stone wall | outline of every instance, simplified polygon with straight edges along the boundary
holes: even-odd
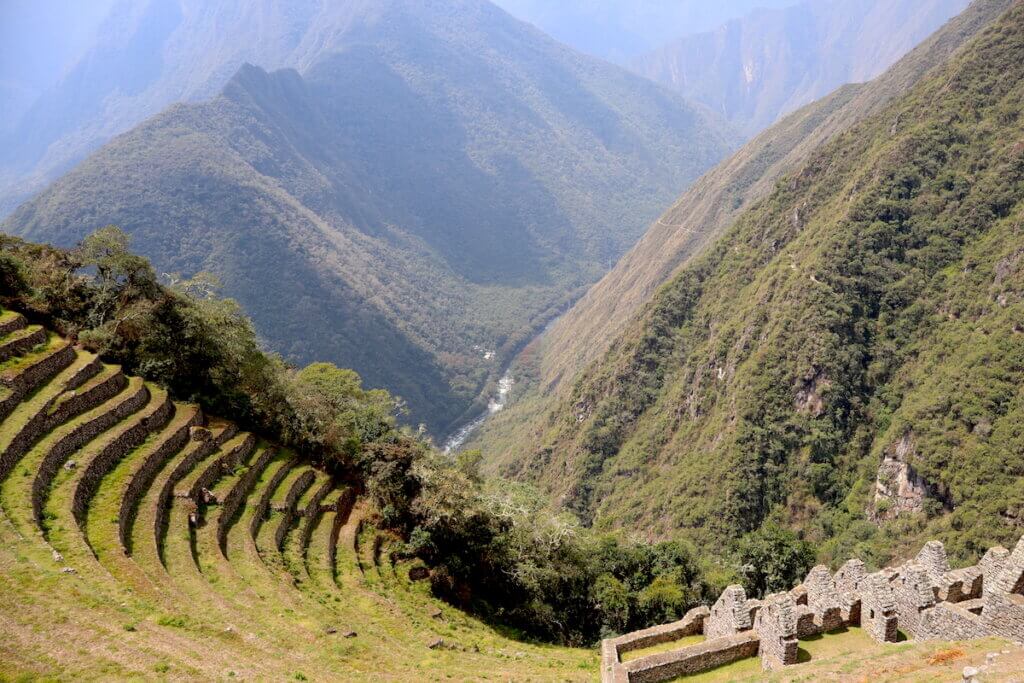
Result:
[[[27,394],[71,364],[76,356],[74,348],[68,344],[63,344],[55,350],[31,362],[26,367],[6,371],[0,374],[0,386],[8,388],[8,393],[0,401],[0,420],[6,419]]]
[[[237,433],[237,429],[233,425],[221,431],[215,439],[209,430],[197,426],[190,429],[190,443],[185,452],[172,469],[160,490],[154,513],[154,533],[156,546],[163,562],[163,540],[168,524],[168,517],[177,484],[190,472]]]
[[[278,468],[274,475],[268,483],[254,511],[250,524],[249,532],[252,539],[256,539],[269,511],[270,504],[273,494],[282,481],[287,476],[291,469],[298,465],[299,461],[297,457]]]
[[[899,575],[893,583],[897,609],[897,615],[899,626],[908,636],[916,639],[926,637],[927,633],[921,614],[924,610],[933,606],[938,601],[930,578],[923,566],[912,563],[908,563],[901,568]]]
[[[678,621],[637,631],[608,640],[616,649],[619,654],[630,651],[651,647],[683,638],[704,633],[707,620],[710,613],[709,608],[701,606],[690,610]]]
[[[252,434],[246,434],[239,442],[216,458],[213,462],[209,463],[202,473],[195,480],[186,495],[195,502],[197,511],[200,516],[196,520],[196,524],[201,524],[206,501],[205,494],[219,479],[239,466],[253,451],[256,441]]]
[[[834,577],[834,581],[837,592],[841,595],[846,594],[855,594],[859,589],[860,583],[868,574],[864,562],[858,559],[849,559],[837,571]]]
[[[141,464],[132,474],[121,501],[118,520],[120,545],[126,554],[131,554],[131,529],[135,520],[140,502],[159,471],[173,455],[185,447],[189,440],[192,426],[202,425],[204,419],[202,411],[198,408],[189,408],[192,412],[191,417],[176,430],[171,433],[145,457]]]
[[[310,469],[302,473],[293,483],[287,494],[284,506],[284,517],[275,532],[275,542],[278,552],[283,549],[284,541],[290,527],[294,520],[296,504],[299,498],[315,481],[315,472]]]
[[[742,633],[716,638],[697,645],[670,652],[661,653],[628,662],[623,665],[629,683],[657,683],[685,675],[693,674],[736,661],[757,655],[759,647],[759,639],[756,633],[748,630]]]
[[[732,635],[752,628],[752,622],[750,616],[750,611],[746,604],[746,597],[744,589],[738,585],[731,585],[725,589],[719,598],[710,609],[710,612],[705,623],[704,632],[709,639],[723,636]]]
[[[222,554],[226,556],[227,548],[227,536],[231,526],[247,497],[251,492],[256,482],[276,455],[276,450],[266,448],[252,465],[231,489],[221,504],[217,533],[218,545]]]
[[[338,499],[335,510],[335,517],[333,523],[328,545],[328,560],[332,573],[336,571],[337,546],[341,528],[347,522],[356,499],[355,490],[351,488],[347,488]]]
[[[72,512],[79,529],[84,530],[89,504],[104,477],[129,453],[143,443],[151,433],[161,429],[173,416],[175,408],[173,402],[167,394],[163,394],[163,398],[155,402],[142,414],[132,417],[129,423],[107,442],[79,472],[72,499]]]
[[[24,328],[27,324],[27,322],[23,315],[19,313],[15,313],[14,315],[8,317],[4,320],[0,321],[0,336],[9,334],[13,332]]]
[[[916,640],[963,640],[994,636],[1024,641],[1024,537],[1011,553],[998,546],[989,550],[978,565],[952,570],[941,542],[929,542],[911,563],[869,574],[860,560],[848,560],[833,577],[825,566],[814,567],[799,587],[767,597],[764,601],[748,600],[741,586],[728,586],[703,619],[704,643],[621,663],[621,653],[673,640],[695,631],[696,620],[679,622],[632,633],[602,642],[602,680],[609,683],[666,681],[682,675],[696,673],[759,652],[764,670],[796,664],[799,639],[813,636],[829,626],[859,623],[874,640],[895,643],[900,629]]]
[[[77,355],[74,349],[70,344],[64,342],[55,348],[24,365],[0,372],[0,385],[7,387],[16,392],[23,394],[35,388],[45,380],[52,377],[72,363]]]
[[[807,606],[814,612],[816,624],[821,632],[828,632],[839,628],[844,624],[841,612],[841,601],[830,571],[823,565],[818,565],[809,572],[804,582],[808,595]]]
[[[894,590],[888,576],[879,572],[867,576],[860,583],[861,588],[860,593],[861,599],[860,624],[873,639],[879,642],[896,642],[898,637],[897,606]]]
[[[139,382],[134,390],[130,390],[114,405],[73,427],[70,431],[63,433],[49,449],[44,457],[33,482],[32,493],[33,516],[37,524],[42,528],[43,506],[48,492],[54,478],[73,453],[115,425],[141,409],[149,402],[150,394],[144,383]]]
[[[922,632],[918,637],[922,640],[962,640],[982,638],[992,633],[982,616],[970,612],[958,604],[940,602],[922,613]]]
[[[41,327],[31,331],[21,332],[16,336],[9,338],[0,339],[0,363],[1,363],[13,357],[22,355],[46,341],[47,335],[46,330]]]
[[[60,400],[67,392],[59,394],[45,404],[20,428],[0,455],[0,482],[7,477],[21,458],[49,431],[80,413],[97,406],[123,389],[126,379],[120,375],[121,384],[114,387],[105,387],[104,391],[95,392],[91,391],[75,392],[76,401]],[[97,372],[98,365],[95,361],[85,365],[68,380],[67,387],[76,387],[79,380],[88,379],[88,371]]]
[[[1008,550],[1000,545],[989,549],[977,565],[982,574],[982,594],[988,593],[990,589],[994,589],[996,585],[995,578],[1002,570],[1009,558],[1010,554]]]
[[[763,670],[771,670],[797,663],[799,647],[797,637],[796,605],[791,595],[787,593],[776,593],[765,598],[759,611],[753,628],[760,638],[759,652]]]
[[[312,533],[322,513],[321,504],[326,497],[335,487],[333,479],[328,479],[322,484],[314,494],[303,512],[301,512],[303,520],[300,539],[300,546],[304,549],[308,546]]]

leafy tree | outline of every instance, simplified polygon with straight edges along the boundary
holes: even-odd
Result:
[[[757,530],[745,536],[739,544],[738,557],[741,564],[741,572],[747,593],[760,599],[770,593],[790,589],[800,581],[813,564],[814,554],[810,544],[798,538],[794,532],[769,521]]]

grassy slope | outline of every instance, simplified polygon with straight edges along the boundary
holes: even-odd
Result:
[[[371,676],[381,680],[419,680],[442,677],[479,680],[590,680],[597,674],[596,652],[527,644],[431,599],[426,584],[404,580],[404,567],[376,567],[372,554],[366,561],[377,579],[371,587],[357,567],[354,547],[340,547],[337,566],[327,564],[335,510],[329,510],[314,528],[308,551],[302,547],[299,531],[305,519],[297,519],[282,557],[270,543],[257,550],[248,534],[252,508],[276,467],[262,472],[237,521],[230,528],[225,557],[215,541],[219,507],[215,502],[204,506],[206,524],[195,530],[188,526],[189,501],[175,497],[164,547],[167,567],[158,560],[147,496],[132,529],[133,553],[125,556],[117,540],[116,521],[128,475],[165,435],[191,417],[189,406],[181,405],[170,422],[112,466],[91,498],[87,521],[79,530],[71,514],[69,496],[77,476],[96,449],[142,414],[129,415],[69,455],[78,466],[61,470],[48,492],[42,524],[33,520],[29,495],[35,470],[57,435],[88,418],[87,412],[39,440],[0,484],[0,619],[4,635],[0,648],[0,680],[30,680],[41,676],[82,680],[182,678],[215,680],[237,677],[271,680],[332,680]],[[93,357],[85,354],[21,401],[0,427],[3,445]],[[221,495],[247,471],[245,464],[214,481],[210,488]],[[352,541],[365,505],[341,526],[340,537]],[[41,345],[8,365],[15,369],[47,350]],[[202,470],[207,458],[178,485],[181,491]],[[184,452],[179,452],[163,465],[161,473],[170,471]],[[162,401],[162,390],[153,386],[150,407]],[[220,453],[242,442],[243,435],[227,440]],[[369,548],[376,531],[364,524]],[[445,646],[431,650],[429,643],[443,637]],[[316,487],[328,481],[326,475],[317,473]],[[301,509],[309,502],[308,494],[298,502]],[[153,485],[163,484],[160,472]]]
[[[822,551],[828,557],[860,556],[877,563],[928,536],[940,536],[957,556],[969,557],[993,542],[1010,540],[1024,500],[1017,463],[1020,402],[1013,389],[1022,382],[1019,267],[1024,136],[1021,119],[1024,7],[1018,3],[951,62],[888,107],[827,144],[731,227],[721,240],[663,287],[602,361],[590,366],[555,412],[546,417],[548,429],[529,456],[510,466],[512,473],[539,479],[559,499],[600,526],[625,526],[663,537],[684,530],[703,537],[752,530],[770,513],[802,528],[814,540],[836,539]],[[878,463],[905,437],[912,446],[907,457],[932,490],[925,511],[878,527],[866,521]]]
[[[68,246],[102,224],[116,223],[133,235],[133,247],[165,272],[216,271],[274,348],[295,361],[328,360],[359,371],[370,386],[384,386],[410,403],[413,420],[424,420],[440,437],[458,420],[514,351],[609,267],[638,237],[664,204],[729,151],[731,136],[714,116],[669,91],[618,68],[575,53],[485,2],[425,3],[398,0],[385,4],[381,21],[357,22],[333,39],[332,48],[297,72],[243,67],[212,102],[172,107],[111,142],[5,221],[4,231]]]
[[[648,231],[606,276],[596,284],[532,347],[520,374],[533,376],[533,384],[519,383],[515,404],[487,424],[470,445],[484,447],[493,466],[516,460],[543,434],[544,418],[560,398],[564,399],[578,375],[588,364],[601,357],[657,289],[696,257],[742,214],[772,191],[778,178],[805,163],[814,150],[863,119],[883,109],[894,98],[908,91],[928,70],[944,63],[959,46],[998,16],[1010,4],[1009,0],[979,0],[878,78],[866,84],[846,86],[795,113],[764,132],[695,183]]]

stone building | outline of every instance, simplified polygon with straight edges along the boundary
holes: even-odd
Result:
[[[862,628],[875,640],[879,642],[896,642],[898,637],[897,608],[894,592],[888,577],[882,573],[874,573],[865,577],[858,582],[858,588],[860,604],[859,611],[859,622]]]
[[[1024,537],[1011,552],[998,546],[990,549],[976,566],[952,569],[942,543],[929,541],[912,561],[869,574],[861,560],[847,560],[833,576],[825,566],[813,567],[802,584],[787,592],[772,594],[761,601],[748,598],[740,585],[729,586],[710,608],[693,609],[682,621],[605,640],[602,644],[602,680],[606,683],[656,683],[758,655],[765,670],[798,665],[799,639],[846,626],[861,626],[876,642],[896,642],[900,629],[912,639],[953,641],[995,636],[1024,641]],[[704,642],[623,662],[622,653],[700,633]]]
[[[770,670],[797,663],[799,646],[797,637],[796,616],[797,605],[789,593],[776,593],[766,597],[761,606],[754,623],[754,628],[760,639],[759,652],[763,669]]]
[[[710,609],[710,613],[705,622],[704,629],[704,635],[708,638],[731,635],[748,630],[752,627],[751,608],[748,604],[744,589],[738,585],[731,585],[725,589],[719,598]]]

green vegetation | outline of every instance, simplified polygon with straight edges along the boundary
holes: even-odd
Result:
[[[441,5],[396,1],[320,9],[332,31],[307,39],[322,52],[301,54],[302,72],[243,66],[209,102],[172,107],[110,142],[0,224],[7,233],[68,248],[105,223],[121,226],[160,272],[215,272],[228,295],[238,300],[270,347],[295,364],[324,361],[355,369],[370,387],[383,387],[406,402],[413,425],[423,421],[437,439],[480,413],[507,360],[629,248],[665,204],[730,150],[732,136],[713,114],[627,71],[572,52],[486,3],[465,0]],[[271,18],[254,33],[282,30]],[[183,31],[182,42],[199,40]]]
[[[261,349],[251,326],[234,302],[216,297],[211,279],[204,275],[168,286],[160,284],[148,262],[130,252],[126,234],[110,226],[87,237],[77,249],[67,251],[3,237],[1,275],[17,287],[0,292],[4,304],[51,324],[102,357],[169,389],[174,399],[199,404],[207,413],[223,415],[296,450],[373,501],[373,526],[397,540],[391,551],[398,558],[430,566],[432,591],[448,601],[531,638],[577,645],[591,644],[600,637],[679,618],[691,607],[714,598],[728,576],[720,573],[709,582],[693,548],[679,542],[641,545],[582,529],[571,516],[552,514],[540,495],[526,487],[482,480],[479,453],[461,453],[456,460],[436,452],[427,441],[395,424],[396,402],[383,390],[364,390],[356,372],[317,362],[297,371]],[[103,509],[90,515],[93,542],[109,550],[116,544],[108,521],[116,518],[119,499],[131,470],[130,462],[111,471],[94,502]],[[172,530],[186,523],[187,511],[175,505],[168,540],[174,553],[189,556],[193,541]],[[280,565],[306,580],[295,528],[290,529]],[[53,487],[61,492],[44,510],[47,522],[56,519],[70,493],[70,474],[62,471]],[[285,475],[270,499],[272,511],[283,505],[291,488],[309,468],[296,466]],[[214,449],[177,482],[176,489],[185,492],[222,454]],[[276,511],[262,526],[257,541],[267,548],[284,516]],[[301,512],[325,479],[322,474],[301,492],[296,509]],[[151,503],[142,501],[137,523],[152,523]],[[217,500],[224,498],[232,482],[226,479],[210,488]],[[229,450],[245,441],[241,434],[222,445]],[[184,405],[172,426],[190,417]],[[25,491],[17,489],[10,494],[18,501]],[[104,413],[102,406],[87,415]],[[95,452],[92,443],[82,453]],[[25,461],[36,464],[39,454]]]
[[[745,212],[769,195],[783,175],[798,172],[819,148],[904,95],[931,70],[941,68],[959,48],[998,18],[1007,8],[1011,0],[978,0],[881,76],[868,83],[848,85],[790,115],[755,138],[699,180],[648,230],[638,244],[534,345],[518,360],[516,391],[508,408],[488,422],[468,447],[479,447],[488,454],[488,473],[512,472],[522,460],[523,449],[535,447],[543,432],[552,426],[550,417],[557,403],[568,398],[574,381],[589,364],[602,357],[653,296],[655,292],[714,243]]]
[[[1024,185],[1024,66],[1024,9],[1017,4],[945,65],[885,109],[825,145],[733,224],[722,238],[663,287],[601,360],[580,374],[555,410],[543,416],[546,428],[517,463],[506,461],[506,472],[537,481],[595,527],[641,529],[657,538],[689,537],[717,549],[731,567],[742,536],[769,523],[794,530],[829,562],[857,555],[875,567],[937,536],[960,562],[977,557],[989,544],[1014,542],[1024,506],[1017,426],[1023,417],[1016,389],[1024,381],[1021,264]],[[875,507],[875,484],[883,458],[902,459],[920,481],[924,500],[896,514],[891,502]]]

